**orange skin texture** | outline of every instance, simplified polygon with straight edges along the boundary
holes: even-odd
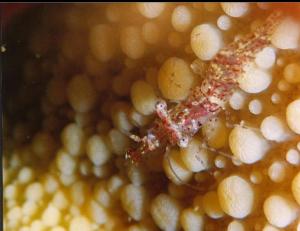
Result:
[[[144,137],[140,138],[136,136],[131,137],[138,143],[137,147],[129,149],[126,153],[125,157],[135,163],[140,162],[145,154],[153,151],[157,149],[167,149],[165,147],[177,145],[181,147],[186,147],[189,141],[199,130],[204,123],[215,116],[226,107],[223,106],[228,102],[230,97],[238,85],[238,79],[244,71],[244,66],[254,60],[257,53],[270,44],[270,40],[272,33],[276,27],[282,20],[282,13],[278,11],[274,11],[256,31],[247,35],[228,45],[224,48],[211,60],[205,73],[205,78],[201,84],[192,89],[187,99],[179,103],[174,107],[168,110],[166,102],[162,100],[156,106],[157,117],[152,126]]]

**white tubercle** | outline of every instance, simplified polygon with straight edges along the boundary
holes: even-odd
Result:
[[[241,17],[247,14],[249,10],[250,6],[249,3],[242,2],[238,3],[240,2],[233,3],[233,2],[228,3],[230,2],[226,3],[221,3],[221,6],[224,12],[228,15],[232,17]]]
[[[285,66],[284,70],[283,75],[286,81],[291,84],[295,84],[300,83],[300,63],[291,63],[286,66]]]
[[[295,100],[288,105],[286,109],[286,117],[287,123],[290,129],[294,132],[298,134],[300,134],[300,98]]]
[[[257,132],[251,129],[245,128],[241,126],[236,126],[231,132],[229,136],[229,145],[231,150],[234,155],[238,159],[242,162],[248,164],[252,164],[262,159],[265,155],[269,148],[269,144],[268,143],[264,138],[264,137]]]
[[[215,158],[214,162],[216,167],[219,168],[225,168],[227,163],[226,158],[226,157],[219,155]]]
[[[261,69],[258,68],[253,65],[249,66],[245,68],[245,73],[238,79],[239,85],[241,89],[248,93],[259,93],[267,89],[271,83],[272,81],[272,77],[270,73]]]
[[[142,27],[142,35],[145,42],[150,44],[154,44],[158,42],[160,38],[160,30],[157,24],[153,22],[146,22]]]
[[[269,140],[278,142],[282,142],[287,140],[291,137],[291,133],[290,131],[282,119],[276,116],[275,116],[272,115],[265,118],[264,119],[261,124],[260,129],[264,137]]]
[[[137,7],[139,11],[144,17],[152,19],[152,18],[156,18],[161,15],[161,14],[164,10],[166,5],[165,3],[158,3],[160,2],[154,3],[156,2],[150,3],[151,2],[147,3],[137,3]]]
[[[205,217],[203,213],[196,210],[192,208],[186,208],[181,212],[180,219],[180,223],[183,229],[184,230],[188,231],[197,230],[203,230],[205,223]]]
[[[286,152],[286,161],[291,164],[297,166],[299,166],[300,164],[300,154],[298,150],[292,148],[290,149]]]
[[[151,204],[150,209],[150,213],[156,225],[162,230],[177,230],[179,227],[180,206],[177,200],[173,198],[166,194],[160,194],[154,198]]]
[[[116,45],[115,32],[113,28],[106,24],[100,24],[95,26],[91,29],[89,37],[89,41],[90,49],[92,53],[98,61],[103,62],[110,60],[114,55],[116,51],[117,46]]]
[[[287,175],[287,167],[285,162],[281,161],[276,161],[272,163],[268,169],[268,175],[271,180],[276,183],[278,183],[283,182]]]
[[[250,101],[248,107],[250,112],[255,115],[259,115],[262,111],[263,107],[261,101],[257,99],[254,99]]]
[[[238,218],[243,218],[247,216],[251,213],[254,203],[254,192],[252,187],[250,183],[241,177],[240,176],[232,175],[222,180],[218,187],[218,195],[221,207],[225,213],[233,217]]]
[[[266,224],[263,228],[263,230],[261,231],[281,231],[279,229],[269,224]]]
[[[237,220],[234,220],[228,224],[227,231],[245,231],[245,227],[243,223],[241,221]]]
[[[291,84],[286,81],[285,79],[281,79],[277,84],[277,88],[281,91],[285,92],[290,90],[291,88]]]
[[[285,60],[281,57],[279,57],[276,61],[276,65],[280,67],[284,66],[285,64]]]
[[[232,25],[232,23],[230,17],[229,17],[226,15],[221,15],[217,20],[217,26],[222,30],[226,31],[230,29]]]
[[[263,69],[268,69],[272,67],[275,63],[276,59],[276,54],[274,48],[270,47],[266,47],[256,55],[255,62],[257,65],[259,67]]]
[[[257,171],[252,171],[250,175],[250,181],[255,184],[260,184],[262,181],[263,180],[263,176],[261,172]]]
[[[300,205],[300,172],[298,172],[294,177],[292,181],[291,190],[293,194],[294,199],[297,201],[298,205]]]
[[[230,105],[232,109],[237,110],[241,110],[243,107],[245,103],[247,95],[242,91],[238,90],[236,91],[232,94],[232,95],[229,100],[229,105]]]
[[[205,61],[210,60],[214,57],[221,48],[223,46],[222,35],[219,30],[218,28],[211,24],[201,24],[197,26],[192,30],[191,37],[191,46],[193,51],[198,58]]]
[[[214,191],[210,191],[212,192],[207,192],[203,197],[202,201],[203,205],[203,209],[204,211],[207,215],[208,216],[213,219],[217,219],[222,217],[224,216],[224,212],[223,212],[221,207],[220,206],[219,199],[217,193]]]
[[[264,213],[269,223],[279,228],[284,228],[291,224],[297,217],[298,208],[297,207],[295,203],[290,199],[285,196],[284,196],[273,194],[266,199],[263,207]]]
[[[272,94],[271,97],[271,102],[274,104],[279,104],[281,101],[281,95],[278,93],[276,92]]]
[[[127,27],[126,27],[121,30],[120,39],[120,45],[123,52],[130,58],[135,60],[141,58],[144,54],[146,47],[146,45],[143,39],[142,32],[142,31],[139,27],[133,26],[129,26]]]
[[[300,28],[299,23],[295,21],[290,18],[286,18],[285,20],[281,22],[275,30],[271,38],[271,41],[274,46],[280,49],[295,49],[299,46]]]
[[[203,9],[209,12],[216,12],[219,8],[219,3],[215,2],[204,2],[200,3],[201,2],[197,3],[202,5],[200,6],[204,8]]]
[[[177,6],[173,11],[171,20],[172,22],[172,24],[175,30],[179,32],[183,32],[187,30],[188,30],[191,25],[192,21],[192,14],[190,10],[187,6],[181,5],[179,6]]]
[[[266,2],[259,2],[257,3],[256,3],[258,7],[259,8],[263,10],[268,10],[270,7],[270,3]]]

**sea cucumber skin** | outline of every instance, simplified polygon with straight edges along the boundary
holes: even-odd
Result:
[[[266,19],[264,23],[253,32],[231,43],[223,48],[210,62],[204,73],[205,77],[201,84],[192,89],[187,99],[179,103],[168,111],[166,102],[162,100],[156,106],[157,117],[152,126],[148,130],[146,135],[142,138],[134,138],[138,142],[138,146],[127,151],[125,157],[136,163],[142,160],[142,156],[147,153],[159,148],[164,148],[169,145],[177,145],[184,148],[188,145],[190,138],[194,136],[205,122],[217,115],[220,111],[225,109],[225,105],[238,85],[238,79],[244,71],[245,66],[253,62],[257,53],[269,45],[272,33],[276,27],[281,21],[283,17],[281,12],[275,11]]]

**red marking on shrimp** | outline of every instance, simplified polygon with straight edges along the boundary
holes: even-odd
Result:
[[[219,52],[210,62],[204,74],[206,77],[199,86],[196,86],[190,93],[186,100],[182,101],[174,107],[168,110],[167,105],[165,101],[160,101],[156,106],[156,111],[157,117],[152,126],[147,131],[147,133],[142,139],[134,135],[132,137],[137,143],[137,147],[129,149],[126,153],[126,158],[135,163],[140,162],[145,154],[160,148],[165,148],[171,145],[177,145],[181,147],[186,147],[191,139],[199,130],[203,124],[223,110],[230,97],[238,85],[238,79],[244,71],[244,67],[251,62],[253,62],[256,54],[270,44],[270,38],[275,28],[282,21],[282,14],[277,11],[271,14],[262,25],[253,32],[228,45]],[[192,64],[197,67],[197,61]]]

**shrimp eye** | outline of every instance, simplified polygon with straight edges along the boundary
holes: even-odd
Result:
[[[179,142],[179,146],[182,147],[187,147],[188,145],[188,138],[184,137],[180,139]]]
[[[164,102],[159,102],[156,104],[156,108],[160,110],[162,110],[166,108],[166,106]]]

